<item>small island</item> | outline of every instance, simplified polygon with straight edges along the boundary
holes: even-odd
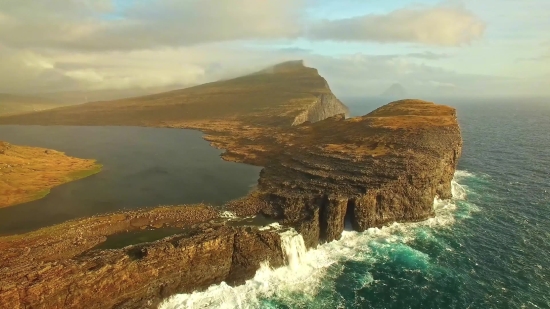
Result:
[[[92,159],[81,159],[68,156],[61,152],[49,149],[14,145],[0,141],[0,207],[8,207],[42,198],[48,194],[53,187],[72,181],[84,178],[97,173],[101,170],[102,166]]]
[[[293,230],[300,234],[308,248],[339,239],[346,225],[359,232],[394,222],[410,222],[424,220],[434,215],[433,204],[435,198],[451,198],[451,181],[462,149],[462,139],[454,108],[419,100],[404,100],[390,103],[362,117],[348,118],[348,108],[337,99],[316,69],[305,67],[301,61],[291,61],[242,77],[155,95],[108,102],[98,102],[0,118],[0,124],[85,125],[132,125],[200,129],[214,147],[225,149],[223,159],[263,166],[256,190],[217,209],[209,205],[181,205],[102,215],[71,221],[25,234],[0,237],[0,308],[153,308],[172,294],[204,289],[222,281],[237,286],[252,277],[262,262],[268,261],[272,267],[283,266],[286,259],[281,231]],[[118,248],[96,248],[115,234],[161,229],[180,229],[171,235],[160,239]],[[279,224],[269,227],[250,223],[242,217],[252,217]],[[238,218],[227,219],[227,211],[234,213]]]

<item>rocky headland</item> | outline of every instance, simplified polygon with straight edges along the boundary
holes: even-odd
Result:
[[[0,238],[0,308],[153,308],[163,299],[175,293],[190,292],[223,281],[236,285],[252,277],[264,260],[274,267],[287,263],[282,242],[287,240],[282,231],[297,231],[309,248],[339,238],[346,224],[359,232],[393,222],[420,221],[434,215],[433,206],[434,198],[451,198],[451,181],[463,146],[454,108],[418,100],[406,100],[390,103],[362,117],[347,118],[347,109],[332,93],[327,83],[314,69],[305,67],[301,62],[289,62],[246,76],[162,94],[116,101],[91,103],[24,115],[0,118],[0,123],[59,125],[137,125],[195,129],[203,131],[213,146],[225,149],[223,159],[263,166],[255,191],[218,209],[205,205],[176,206],[105,215],[72,221],[25,234]],[[156,241],[111,249],[93,249],[114,234],[132,231],[167,227],[181,228],[182,232]],[[260,216],[278,222],[282,227],[261,227],[234,219],[222,218],[229,209],[239,217]]]

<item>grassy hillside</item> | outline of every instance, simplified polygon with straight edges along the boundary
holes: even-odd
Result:
[[[0,115],[7,115],[23,113],[38,111],[55,108],[63,105],[53,100],[39,97],[18,95],[0,93]]]
[[[0,118],[0,124],[49,124],[72,125],[76,124],[99,125],[159,125],[172,122],[190,122],[217,119],[232,120],[238,117],[248,123],[263,124],[292,123],[292,119],[315,101],[320,94],[330,93],[327,83],[318,73],[316,69],[305,67],[300,60],[280,64],[265,70],[238,78],[210,83],[184,89],[144,96],[111,101],[94,102],[23,115]]]

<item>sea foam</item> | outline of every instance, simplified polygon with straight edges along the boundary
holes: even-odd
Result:
[[[372,228],[362,232],[344,231],[340,240],[321,245],[314,249],[307,251],[302,236],[292,229],[281,232],[282,245],[286,258],[286,266],[275,269],[271,268],[268,263],[262,263],[254,278],[246,281],[243,285],[232,287],[224,283],[213,285],[204,291],[174,295],[167,299],[160,305],[158,309],[209,308],[250,308],[269,307],[269,300],[274,298],[283,303],[303,306],[312,302],[322,284],[329,284],[334,280],[326,280],[328,276],[334,277],[338,274],[329,273],[329,268],[333,268],[343,261],[358,261],[364,263],[374,263],[385,251],[394,253],[400,250],[412,259],[407,262],[422,268],[430,262],[423,252],[416,251],[405,245],[416,237],[416,230],[420,227],[442,227],[451,225],[455,222],[454,213],[457,208],[456,202],[466,198],[467,188],[457,182],[473,175],[464,171],[456,171],[452,184],[453,200],[434,200],[435,217],[421,222],[413,223],[395,223],[379,228]],[[367,272],[356,279],[359,289],[375,282],[371,275]]]

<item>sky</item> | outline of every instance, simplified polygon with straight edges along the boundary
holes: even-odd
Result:
[[[0,0],[0,92],[26,94],[43,92],[116,89],[153,89],[161,87],[185,87],[249,73],[286,60],[304,59],[306,66],[316,67],[338,96],[369,96],[382,94],[392,83],[401,83],[411,97],[442,95],[471,96],[550,96],[550,0],[330,0],[44,0],[38,1]]]

